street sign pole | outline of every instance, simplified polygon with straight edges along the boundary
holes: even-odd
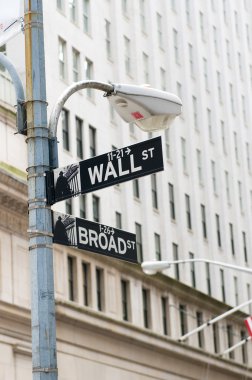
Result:
[[[57,380],[56,340],[55,317],[54,285],[53,276],[52,225],[50,208],[46,203],[46,196],[44,172],[49,169],[49,160],[47,114],[45,71],[42,0],[25,0],[25,41],[26,63],[26,93],[27,99],[26,103],[27,113],[28,175],[29,236],[29,248],[31,264],[31,313],[32,335],[32,358],[33,380]]]

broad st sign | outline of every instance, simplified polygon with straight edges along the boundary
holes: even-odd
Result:
[[[57,212],[53,212],[53,231],[54,235],[53,242],[59,244],[75,247],[79,249],[93,252],[115,258],[138,264],[136,245],[136,235],[128,232],[84,219],[74,217],[70,215],[62,214]]]
[[[47,193],[48,203],[51,204],[77,195],[86,193],[150,174],[163,170],[163,162],[161,136],[119,149],[110,152],[99,156],[82,161],[77,164],[73,164],[63,168],[56,169],[46,173],[47,179]]]

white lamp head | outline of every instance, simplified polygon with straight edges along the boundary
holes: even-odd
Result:
[[[167,261],[144,261],[146,262],[142,262],[141,266],[144,273],[149,275],[153,275],[157,273],[170,267],[170,263]]]
[[[108,99],[123,120],[129,123],[134,122],[138,127],[147,132],[164,129],[168,128],[175,117],[181,113],[182,102],[181,102],[180,98],[173,94],[148,87],[133,85],[117,84],[113,84],[114,88],[114,92],[109,95]]]

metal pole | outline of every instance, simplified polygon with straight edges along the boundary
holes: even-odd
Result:
[[[239,310],[248,305],[252,303],[252,299],[251,299],[233,308],[214,318],[204,323],[198,327],[187,333],[179,338],[179,339],[177,340],[181,342],[185,340],[190,336],[202,330],[210,325],[211,325],[221,320]]]
[[[31,260],[31,313],[32,335],[32,356],[33,380],[57,380],[56,340],[55,319],[55,311],[53,269],[52,230],[51,209],[46,203],[46,193],[44,172],[49,169],[49,156],[45,75],[42,0],[25,0],[25,40],[26,62],[26,88],[27,98],[26,102],[27,114],[28,172],[29,240],[29,249]]]
[[[237,348],[245,344],[252,339],[251,335],[250,337],[249,335],[248,337],[242,340],[236,344],[227,349],[218,355],[218,356],[222,356],[226,354],[231,352]]]

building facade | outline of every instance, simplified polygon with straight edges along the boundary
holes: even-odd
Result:
[[[123,122],[99,91],[89,89],[73,95],[64,106],[58,127],[59,165],[64,166],[160,135],[162,139],[165,171],[58,203],[53,208],[58,211],[136,233],[138,254],[142,261],[205,258],[251,268],[252,152],[250,95],[252,91],[252,7],[251,1],[183,0],[82,0],[44,0],[44,21],[48,115],[60,94],[73,82],[92,79],[109,83],[149,84],[153,87],[180,95],[183,103],[183,112],[166,132],[147,134]],[[244,320],[251,312],[252,304],[181,342],[179,338],[187,332],[218,315],[251,299],[251,275],[211,264],[197,263],[174,265],[161,274],[151,277],[144,274],[138,265],[128,264],[92,253],[54,245],[54,261],[59,379],[64,380],[83,377],[109,379],[251,379],[251,341],[224,355],[224,351],[247,337]],[[15,101],[13,87],[3,67],[0,72],[0,198],[0,308],[0,371],[4,380],[31,378],[30,309],[30,276],[27,231],[26,143],[24,136],[15,135]],[[19,35],[2,48],[17,67],[22,79],[25,80],[24,45],[23,35]]]

